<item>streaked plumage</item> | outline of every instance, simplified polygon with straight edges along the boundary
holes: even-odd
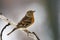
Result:
[[[15,28],[9,33],[8,34],[8,35],[12,33],[14,31],[21,28],[24,29],[22,30],[28,33],[29,33],[31,32],[26,29],[27,28],[34,23],[34,12],[36,11],[29,10],[29,12],[28,10],[26,14],[22,19],[16,26],[16,28]]]

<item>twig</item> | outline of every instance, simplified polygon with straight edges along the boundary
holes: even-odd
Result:
[[[40,40],[36,33],[34,32],[32,32],[36,37],[38,40]]]
[[[2,40],[2,36],[4,29],[7,29],[5,28],[11,24],[9,22],[8,24],[4,26],[1,32],[1,40]]]

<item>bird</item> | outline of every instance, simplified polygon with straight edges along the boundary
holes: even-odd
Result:
[[[21,21],[19,21],[15,28],[10,32],[6,35],[9,35],[13,32],[18,29],[22,30],[27,33],[27,36],[30,32],[31,33],[27,28],[31,26],[34,22],[34,12],[36,11],[31,10],[27,11],[25,16],[23,17]]]

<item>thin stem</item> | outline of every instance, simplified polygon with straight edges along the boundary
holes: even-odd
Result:
[[[1,40],[2,40],[2,36],[4,29],[7,29],[5,28],[11,24],[9,22],[8,24],[4,26],[1,32]]]
[[[38,40],[40,40],[36,33],[34,32],[32,32],[36,37]]]

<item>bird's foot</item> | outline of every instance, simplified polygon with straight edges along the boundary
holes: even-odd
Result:
[[[28,38],[29,37],[33,36],[33,34],[31,33],[27,33]]]
[[[31,32],[32,33],[28,33],[27,36],[35,40],[37,40],[36,36]]]

